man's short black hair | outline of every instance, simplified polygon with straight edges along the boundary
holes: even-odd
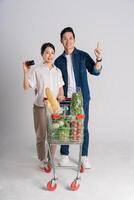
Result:
[[[60,37],[62,41],[63,34],[67,32],[71,32],[73,34],[74,40],[75,38],[75,34],[72,28],[71,27],[67,27],[65,28],[61,31],[60,36]]]
[[[45,50],[47,47],[51,47],[54,51],[55,53],[55,49],[54,45],[48,42],[49,43],[44,43],[41,48],[41,55],[43,55]]]

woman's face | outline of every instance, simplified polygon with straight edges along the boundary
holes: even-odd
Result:
[[[42,56],[43,58],[44,63],[53,63],[53,59],[54,59],[55,52],[51,47],[47,47],[44,52]]]

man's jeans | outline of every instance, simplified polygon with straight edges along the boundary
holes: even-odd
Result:
[[[82,156],[86,156],[88,155],[89,139],[88,123],[89,117],[89,103],[86,103],[84,106],[85,119],[84,122],[84,133],[83,133],[84,135],[82,149]],[[69,153],[69,145],[61,145],[60,151],[61,155],[68,155]]]

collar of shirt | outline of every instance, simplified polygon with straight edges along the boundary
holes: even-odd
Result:
[[[74,49],[71,55],[77,54],[78,52],[76,48],[74,46]],[[65,57],[67,55],[65,51],[65,49],[62,55],[63,56]]]
[[[42,63],[41,62],[40,67],[50,71],[53,70],[55,71],[56,70],[56,66],[53,64],[52,63],[52,68],[50,69],[46,63],[44,63],[46,64]]]

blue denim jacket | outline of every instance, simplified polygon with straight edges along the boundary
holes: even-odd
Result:
[[[89,54],[83,51],[79,50],[75,48],[72,54],[72,60],[74,72],[75,79],[76,83],[76,87],[80,87],[82,92],[83,98],[84,103],[85,103],[89,102],[90,98],[90,92],[88,84],[87,69],[90,74],[98,76],[100,73],[101,69],[99,70],[98,71],[95,67],[95,63],[93,59],[89,56]],[[65,82],[65,85],[63,86],[64,90],[64,94],[67,98],[68,84],[68,80],[67,65],[67,61],[65,56],[65,52],[62,53],[64,54],[62,54],[56,59],[54,64],[61,70],[64,82]]]

